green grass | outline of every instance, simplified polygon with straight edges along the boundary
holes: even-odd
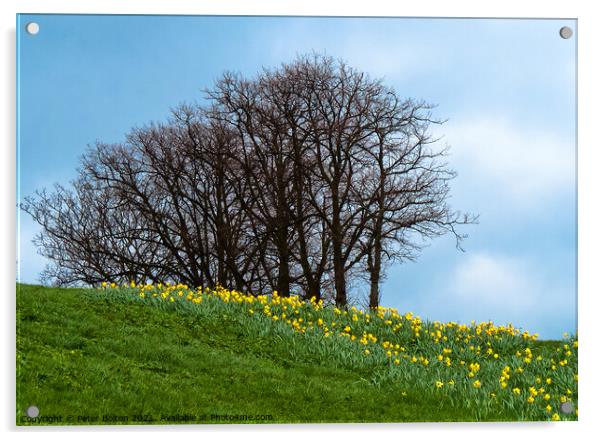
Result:
[[[344,354],[338,358],[313,335],[297,335],[286,324],[240,313],[239,304],[230,305],[154,304],[140,298],[128,289],[103,292],[91,289],[60,289],[17,284],[17,425],[36,424],[24,418],[26,408],[31,405],[39,406],[41,417],[58,416],[61,424],[131,423],[176,423],[169,417],[192,415],[195,423],[249,423],[240,419],[216,419],[212,416],[269,416],[252,423],[456,421],[499,420],[520,420],[526,418],[513,410],[494,408],[486,411],[471,404],[451,403],[409,379],[390,373],[390,368],[374,362],[349,362]],[[559,345],[558,341],[538,345],[542,352],[553,352]],[[127,421],[103,421],[103,417],[127,417]],[[353,350],[350,340],[345,350]]]

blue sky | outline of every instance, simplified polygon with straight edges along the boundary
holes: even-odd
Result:
[[[400,95],[437,103],[436,115],[449,121],[437,131],[451,147],[450,163],[459,173],[452,185],[452,207],[480,214],[480,224],[466,228],[465,253],[458,252],[451,236],[434,240],[416,262],[390,266],[383,288],[383,305],[410,311],[432,320],[511,322],[549,339],[576,330],[575,44],[577,39],[562,40],[557,33],[562,25],[577,26],[570,20],[382,19],[351,18],[219,17],[21,15],[17,23],[19,67],[19,189],[22,197],[56,182],[67,183],[75,176],[78,161],[86,146],[96,141],[119,142],[132,127],[167,118],[171,106],[201,99],[201,89],[210,85],[226,69],[252,75],[263,66],[273,66],[293,59],[298,54],[316,51],[338,57],[393,86]],[[25,214],[20,219],[20,280],[34,283],[45,263],[30,242],[38,228]],[[35,20],[41,27],[36,37],[25,34],[24,25]]]

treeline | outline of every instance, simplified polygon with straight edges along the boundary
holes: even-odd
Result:
[[[249,78],[227,72],[207,91],[203,104],[179,106],[167,122],[132,130],[122,144],[97,144],[84,154],[77,179],[67,188],[58,185],[26,199],[22,206],[43,228],[35,240],[41,254],[53,262],[42,275],[45,282],[61,285],[106,282],[180,281],[193,286],[225,286],[258,294],[277,290],[282,296],[293,292],[308,297],[333,299],[338,305],[346,305],[352,286],[368,286],[370,307],[377,307],[387,262],[413,259],[428,238],[451,232],[459,242],[464,238],[455,227],[475,221],[474,217],[450,210],[448,182],[456,175],[445,162],[446,147],[438,147],[430,132],[431,125],[440,123],[431,117],[431,105],[411,99],[401,99],[393,89],[342,62],[326,56],[309,55]]]

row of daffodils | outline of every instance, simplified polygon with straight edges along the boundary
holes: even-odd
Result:
[[[297,296],[282,297],[276,294],[254,296],[223,288],[191,288],[182,284],[129,284],[125,290],[115,284],[102,283],[104,289],[119,289],[138,296],[142,301],[171,305],[184,305],[195,308],[209,308],[216,313],[225,308],[261,325],[283,329],[312,344],[327,347],[324,357],[343,359],[348,363],[374,367],[375,375],[372,382],[395,384],[400,394],[433,395],[444,401],[470,408],[478,418],[501,410],[519,420],[575,420],[577,416],[577,384],[578,342],[576,336],[568,336],[561,342],[538,342],[537,335],[509,326],[496,326],[490,322],[466,325],[457,323],[425,322],[411,313],[401,314],[395,309],[382,307],[368,312],[353,307],[342,309],[313,300],[305,301]]]

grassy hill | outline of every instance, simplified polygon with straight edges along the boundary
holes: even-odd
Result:
[[[547,420],[558,412],[559,399],[576,401],[576,340],[569,363],[563,365],[565,341],[541,343],[521,336],[493,338],[497,359],[479,343],[479,353],[463,348],[464,340],[451,341],[451,335],[461,333],[474,345],[480,341],[473,330],[443,329],[444,336],[437,336],[438,323],[416,323],[416,317],[398,319],[388,311],[373,315],[269,298],[254,300],[228,291],[212,292],[191,291],[179,285],[170,288],[60,289],[17,284],[17,424],[178,423],[404,422],[412,421]],[[555,409],[546,412],[544,392],[536,393],[534,404],[522,403],[529,395],[527,384],[541,377]],[[512,374],[507,387],[492,397],[489,387],[499,387],[498,378],[505,363],[526,373]],[[34,404],[40,409],[39,419],[25,418],[25,409]],[[525,363],[525,355],[515,356],[513,352],[527,348],[534,361]],[[449,367],[438,354],[443,346],[450,346],[453,354],[443,351]],[[546,375],[553,375],[553,385],[545,385]],[[570,397],[563,394],[566,387],[572,387]],[[510,391],[520,386],[522,396]],[[561,415],[563,419],[575,419],[575,415]],[[553,372],[545,369],[560,362]],[[405,343],[395,349],[397,340]]]

